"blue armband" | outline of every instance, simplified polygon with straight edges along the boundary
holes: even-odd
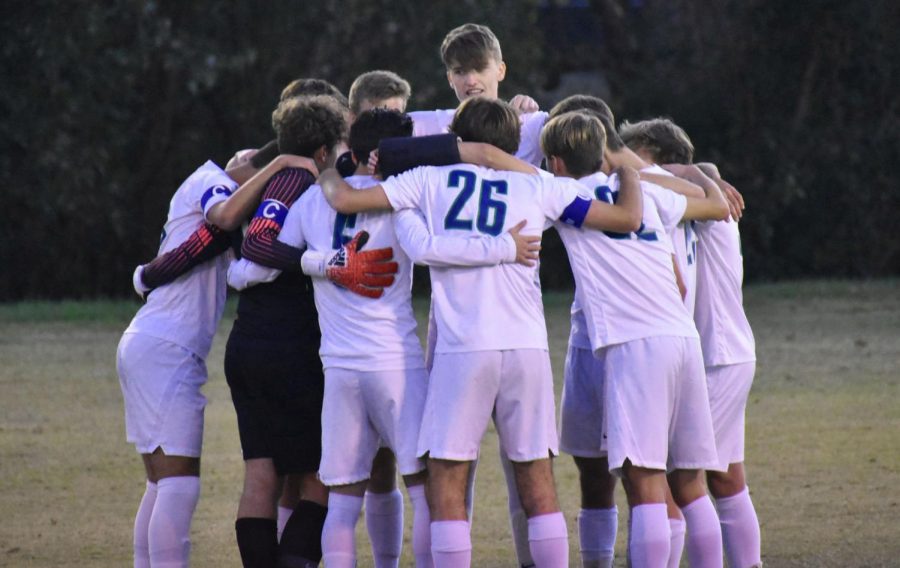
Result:
[[[439,166],[456,164],[461,162],[458,145],[458,137],[453,134],[441,134],[437,135],[414,137],[386,138],[380,141],[378,159],[379,169],[383,178],[399,174],[419,166]]]
[[[565,208],[559,220],[569,225],[579,228],[581,227],[591,206],[592,200],[578,197]]]
[[[268,199],[261,202],[254,216],[255,217],[267,219],[274,221],[279,227],[283,227],[288,211],[288,207],[283,203],[274,199]]]
[[[215,185],[217,186],[210,187],[204,192],[201,198],[201,208],[205,213],[208,201],[216,196],[221,196],[228,197],[233,193],[230,189],[223,185]]]

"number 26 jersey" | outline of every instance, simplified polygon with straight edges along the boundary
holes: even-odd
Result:
[[[575,180],[494,170],[466,164],[417,168],[381,183],[394,209],[418,208],[424,215],[429,231],[435,235],[471,236],[500,235],[521,221],[526,220],[522,234],[540,235],[578,197],[579,185]],[[527,267],[516,263],[479,267],[431,267],[432,298],[437,326],[436,353],[521,349],[549,349],[537,266]]]

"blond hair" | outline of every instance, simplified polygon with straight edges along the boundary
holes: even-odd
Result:
[[[600,170],[603,160],[603,152],[606,142],[606,132],[604,126],[596,116],[583,112],[574,111],[560,114],[549,120],[541,132],[541,149],[548,158],[555,156],[562,159],[569,173],[574,177],[583,177]]]

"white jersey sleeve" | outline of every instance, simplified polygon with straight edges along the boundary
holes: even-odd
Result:
[[[423,188],[427,178],[427,167],[419,167],[389,178],[380,183],[393,209],[397,210],[420,207],[420,201],[422,197]]]
[[[483,266],[494,265],[506,262],[516,262],[516,245],[510,234],[506,232],[497,237],[485,236],[437,236],[430,233],[424,217],[419,210],[405,209],[394,213],[394,227],[399,243],[414,263],[432,266]]]
[[[686,197],[672,191],[651,183],[642,181],[641,186],[644,195],[654,200],[661,221],[666,232],[671,234],[682,219],[687,206],[687,201]]]
[[[515,156],[535,166],[539,167],[544,157],[542,151],[540,143],[540,137],[542,129],[548,118],[548,113],[541,111],[520,115],[520,121],[521,125],[520,130],[520,144]]]
[[[421,111],[417,111],[409,112],[408,115],[412,118],[414,123],[413,136],[422,136],[440,134],[444,134],[448,132],[448,128],[452,120],[455,113],[455,109],[441,109],[443,110]]]
[[[222,170],[209,160],[201,169],[202,173],[202,183],[192,187],[190,199],[196,201],[198,209],[202,211],[204,220],[209,221],[208,214],[213,206],[228,199],[233,192],[237,189],[238,184],[229,178],[227,182],[223,182]]]
[[[547,218],[551,221],[557,221],[562,217],[565,210],[574,201],[581,196],[584,189],[582,184],[571,178],[538,176],[543,182],[541,197],[541,206]]]

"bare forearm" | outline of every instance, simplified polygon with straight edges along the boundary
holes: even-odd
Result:
[[[459,142],[459,146],[460,156],[463,162],[474,164],[497,170],[512,171],[534,175],[538,174],[535,167],[489,144],[472,142]]]

